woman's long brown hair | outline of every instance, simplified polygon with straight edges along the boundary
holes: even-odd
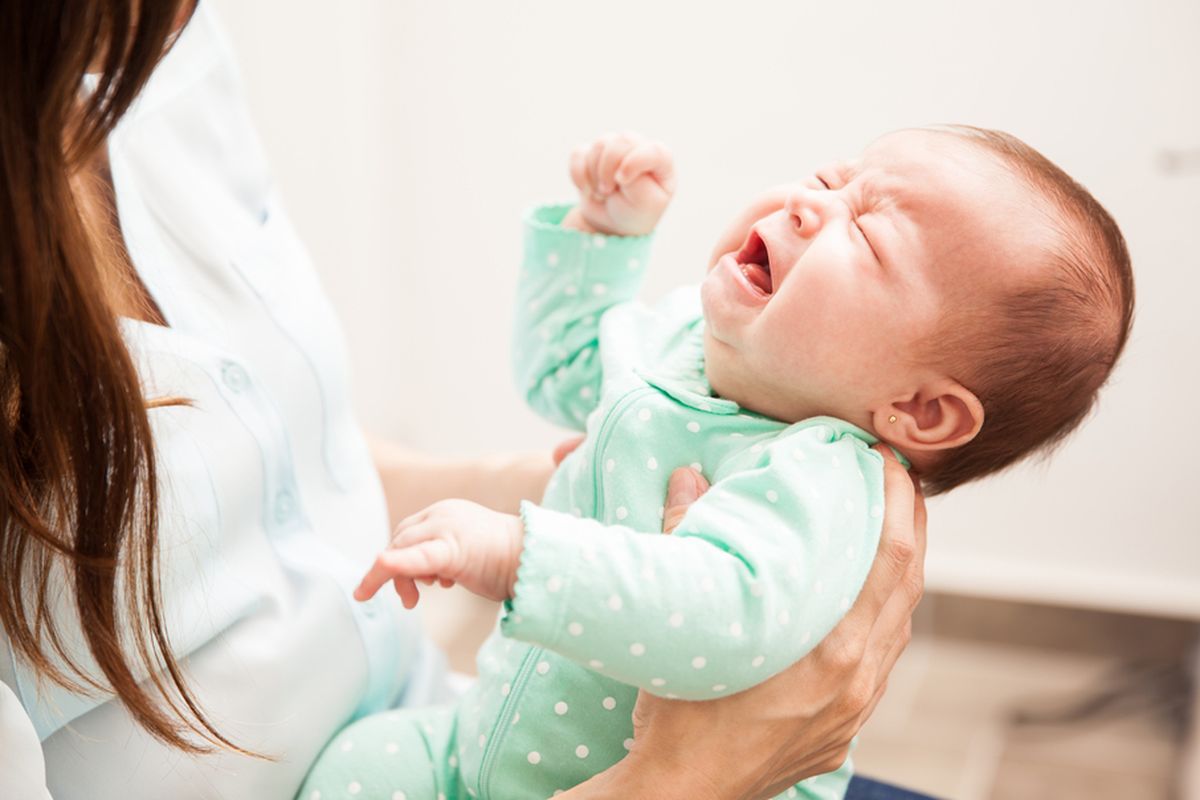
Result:
[[[223,736],[202,712],[172,653],[164,621],[156,564],[158,499],[154,453],[146,401],[103,282],[103,248],[95,244],[71,181],[87,169],[162,57],[175,22],[189,0],[5,0],[0,5],[0,621],[16,652],[38,675],[77,692],[115,693],[140,725],[162,742],[194,754],[224,747],[246,753]],[[102,675],[82,667],[50,609],[56,596],[68,597],[88,649]],[[99,66],[98,86],[91,95],[81,91],[83,77],[94,62]]]

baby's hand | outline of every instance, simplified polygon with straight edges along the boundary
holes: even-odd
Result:
[[[475,594],[494,600],[511,598],[523,544],[523,526],[519,517],[494,511],[465,500],[445,500],[436,503],[402,521],[397,528],[389,547],[379,555],[353,595],[360,601],[371,598],[386,581],[392,580],[405,608],[414,608],[420,598],[415,580],[430,584],[436,579],[446,586],[459,583]]]
[[[670,151],[661,143],[653,142],[635,134],[626,133],[602,137],[590,145],[581,146],[572,153],[570,161],[571,178],[580,192],[580,204],[564,221],[564,225],[609,235],[632,236],[651,233],[671,199],[675,186],[674,162]]]

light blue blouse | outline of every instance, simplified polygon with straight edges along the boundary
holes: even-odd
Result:
[[[186,396],[192,404],[151,410],[162,492],[160,543],[164,606],[173,646],[202,705],[222,732],[241,745],[279,757],[272,763],[224,754],[200,759],[186,758],[149,738],[112,697],[80,696],[39,682],[0,636],[0,750],[17,753],[31,723],[42,743],[50,792],[56,799],[169,798],[290,799],[312,759],[338,728],[358,715],[412,699],[414,675],[424,663],[425,682],[438,669],[413,620],[390,591],[363,605],[349,595],[389,532],[381,486],[351,407],[343,336],[304,248],[280,204],[247,112],[231,50],[207,2],[202,4],[108,143],[120,223],[132,260],[169,325],[121,321],[148,396]],[[64,577],[56,615],[73,653],[90,666]],[[14,696],[29,719],[15,719]],[[0,796],[26,796],[8,792],[0,775]]]

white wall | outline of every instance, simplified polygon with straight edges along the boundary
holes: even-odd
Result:
[[[441,452],[466,452],[548,446],[561,436],[524,409],[509,379],[508,334],[522,210],[536,202],[572,196],[565,165],[570,147],[603,131],[632,128],[672,144],[682,173],[677,200],[660,228],[648,297],[701,275],[705,253],[726,218],[754,191],[835,157],[852,155],[878,134],[897,127],[950,120],[1006,129],[1029,141],[1089,187],[1122,224],[1134,256],[1140,305],[1133,340],[1096,417],[1048,466],[1026,466],[932,504],[930,587],[1200,616],[1200,531],[1194,462],[1200,451],[1200,338],[1196,305],[1200,266],[1194,243],[1200,211],[1200,166],[1169,175],[1160,166],[1163,149],[1200,149],[1200,6],[1191,0],[1146,3],[956,2],[853,3],[744,0],[736,4],[644,0],[487,2],[208,0],[218,6],[239,51],[256,117],[290,208],[341,311],[353,350],[358,405],[368,428]]]

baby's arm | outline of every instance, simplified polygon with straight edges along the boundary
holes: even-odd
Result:
[[[598,350],[600,317],[612,306],[631,299],[639,288],[650,248],[649,236],[669,201],[674,180],[671,155],[663,146],[628,135],[606,137],[572,154],[571,175],[581,194],[578,206],[552,206],[535,209],[526,220],[524,267],[518,289],[514,343],[514,366],[519,389],[537,412],[555,423],[580,430],[597,403],[602,372]]]
[[[364,582],[364,595],[395,578],[408,606],[416,593],[412,575],[461,581],[471,590],[498,599],[511,599],[501,625],[506,635],[541,645],[601,673],[660,694],[701,700],[749,688],[796,661],[823,638],[854,600],[871,565],[882,519],[882,457],[857,439],[836,436],[828,426],[815,425],[779,437],[759,454],[757,463],[721,481],[691,507],[676,533],[670,537],[582,519],[525,503],[521,522],[489,523],[482,519],[452,521],[443,512],[400,535],[401,549],[385,552]],[[506,531],[489,537],[491,556],[480,555],[481,533]],[[394,569],[404,561],[404,578]]]
[[[673,536],[648,535],[524,504],[524,546],[514,596],[501,624],[505,635],[542,645],[599,672],[659,694],[697,700],[726,695],[754,686],[802,657],[824,637],[854,601],[872,562],[882,521],[882,457],[856,438],[832,438],[828,427],[817,425],[777,439],[760,454],[756,464],[718,482],[691,508]]]

